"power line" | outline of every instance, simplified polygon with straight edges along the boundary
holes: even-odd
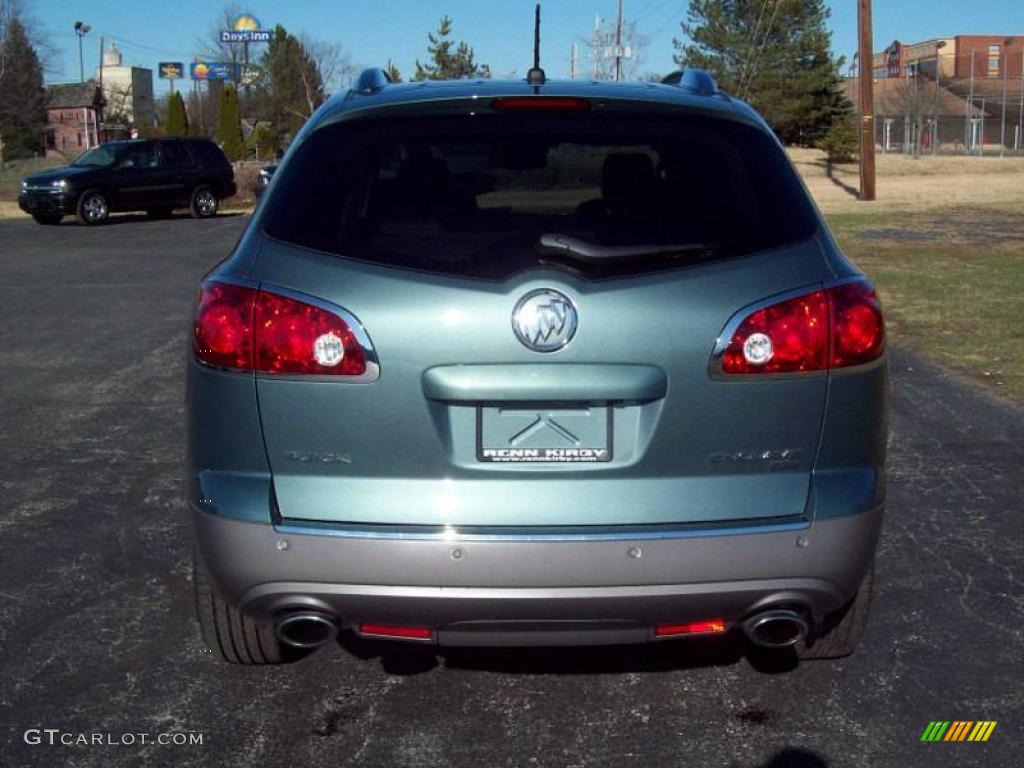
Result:
[[[778,10],[782,0],[775,0],[771,17],[763,39],[754,59],[751,63],[750,74],[743,91],[741,98],[745,100],[755,77],[757,68],[761,55],[770,36]]]
[[[739,80],[738,86],[741,86],[746,80],[748,71],[757,48],[757,36],[760,30],[766,8],[769,0],[762,0],[761,9],[755,26],[750,39],[750,49],[743,66]]]

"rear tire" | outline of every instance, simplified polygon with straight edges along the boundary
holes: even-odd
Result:
[[[218,199],[212,188],[207,185],[202,185],[193,189],[190,205],[190,209],[191,215],[195,218],[209,218],[215,216],[217,212],[219,203]]]
[[[832,659],[841,658],[851,655],[857,647],[867,626],[874,589],[874,562],[872,561],[855,598],[842,609],[827,617],[822,628],[811,638],[798,646],[798,654],[801,659]]]
[[[276,636],[273,624],[268,621],[257,621],[243,614],[223,599],[213,586],[197,552],[193,556],[193,580],[196,603],[196,612],[202,635],[208,649],[216,656],[229,663],[247,665],[277,664],[293,660],[290,649],[282,645]]]
[[[39,225],[58,225],[62,218],[62,216],[58,214],[42,215],[44,214],[34,214],[33,218]]]
[[[99,190],[91,189],[82,193],[78,200],[76,208],[76,214],[80,223],[87,226],[93,226],[103,223],[109,215],[109,203],[103,194]]]

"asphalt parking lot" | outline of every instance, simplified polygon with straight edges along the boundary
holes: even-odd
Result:
[[[328,648],[292,666],[268,669],[227,667],[206,654],[193,619],[190,574],[191,531],[181,497],[183,374],[191,302],[199,278],[228,252],[246,222],[243,216],[219,216],[215,220],[118,218],[105,227],[39,227],[27,220],[0,221],[0,484],[5,502],[0,512],[0,765],[437,766],[1007,766],[1020,763],[1024,691],[1024,413],[899,349],[894,350],[889,507],[878,562],[878,587],[871,626],[862,650],[843,662],[769,664],[730,642],[662,644],[656,648],[450,652],[441,656],[382,653],[380,647]],[[56,729],[73,734],[199,732],[202,745],[54,745],[25,743],[27,729]],[[998,724],[987,743],[920,743],[930,720],[996,720]]]

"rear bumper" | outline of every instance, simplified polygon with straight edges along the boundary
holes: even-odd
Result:
[[[21,210],[31,215],[49,215],[58,214],[65,215],[75,213],[75,196],[68,193],[56,193],[42,192],[40,193],[21,193],[18,198],[18,205]]]
[[[882,521],[882,508],[814,523],[776,524],[714,532],[690,531],[646,537],[635,533],[624,537],[476,536],[369,535],[364,533],[307,529],[225,519],[196,509],[194,515],[200,554],[223,597],[250,615],[265,619],[299,607],[331,612],[346,629],[360,622],[431,627],[439,643],[450,645],[504,645],[642,642],[652,639],[654,625],[723,618],[732,625],[758,610],[781,604],[800,606],[815,624],[853,597],[873,556]]]

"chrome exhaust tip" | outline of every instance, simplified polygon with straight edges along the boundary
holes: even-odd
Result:
[[[792,610],[786,609],[773,609],[756,614],[745,621],[742,625],[743,630],[750,641],[756,645],[767,648],[780,648],[792,646],[804,639],[809,634],[809,628],[806,622],[800,614]]]
[[[337,637],[338,628],[336,620],[328,614],[310,611],[300,611],[285,615],[276,623],[276,635],[281,642],[294,648],[309,649],[317,648],[329,642]]]

